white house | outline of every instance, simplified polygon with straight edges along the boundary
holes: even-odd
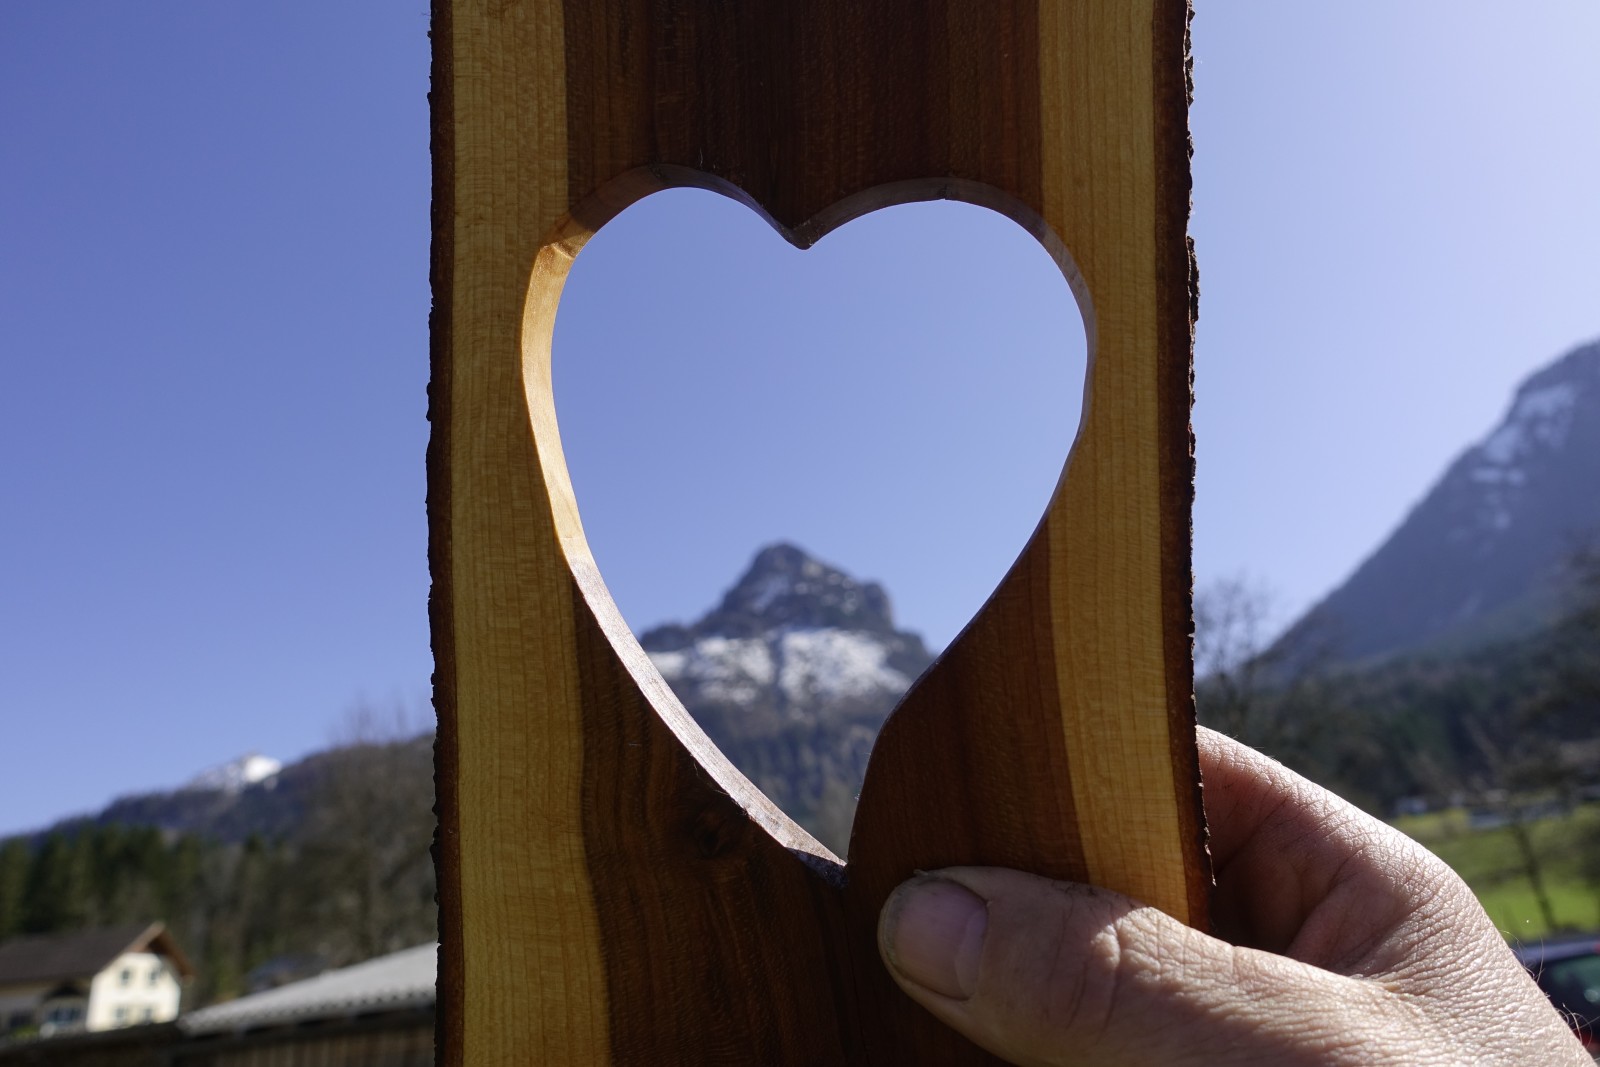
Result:
[[[194,975],[191,966],[161,922],[20,938],[0,944],[0,1035],[36,1027],[41,1035],[113,1028],[152,1022],[165,1022],[177,1018],[182,986]]]

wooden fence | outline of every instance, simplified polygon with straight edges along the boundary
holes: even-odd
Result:
[[[434,1009],[426,1008],[232,1033],[189,1035],[172,1023],[31,1041],[0,1047],[0,1067],[192,1067],[431,1067],[434,1063]]]

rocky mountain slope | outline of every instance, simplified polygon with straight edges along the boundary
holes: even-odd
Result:
[[[860,581],[789,544],[764,547],[718,605],[694,623],[663,625],[642,634],[639,641],[685,706],[728,757],[778,804],[835,849],[843,848],[871,746],[887,713],[932,659],[918,634],[895,629],[889,598],[879,584]]]
[[[1493,432],[1459,456],[1389,539],[1285,636],[1283,648],[1306,655],[1311,649],[1340,663],[1356,664],[1421,652],[1460,652],[1492,642],[1526,635],[1551,624],[1564,609],[1572,552],[1600,534],[1600,344],[1600,340],[1575,350],[1529,377],[1518,389],[1506,416]]]

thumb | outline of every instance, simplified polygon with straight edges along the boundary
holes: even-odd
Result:
[[[1396,1008],[1376,984],[1345,978],[1283,957],[1229,945],[1185,926],[1161,912],[1109,891],[996,868],[952,868],[918,876],[897,888],[880,915],[879,948],[896,982],[913,999],[980,1046],[1016,1064],[1262,1064],[1406,1062],[1392,1037]]]

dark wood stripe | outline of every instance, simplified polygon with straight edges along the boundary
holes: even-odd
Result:
[[[865,1063],[999,1063],[975,1047],[926,1023],[926,1012],[888,983],[873,940],[877,915],[890,891],[919,868],[974,864],[1005,866],[1074,881],[1087,880],[1060,716],[1054,640],[1050,617],[1050,546],[1041,528],[979,616],[907,695],[885,726],[872,753],[853,832],[846,893],[862,1008],[874,1021],[866,1034]],[[1055,806],[1039,803],[1046,788]],[[988,717],[973,713],[982,707],[995,713]]]
[[[649,164],[688,168],[739,188],[805,244],[861,211],[900,200],[949,195],[948,179],[984,183],[1038,211],[1040,188],[1036,5],[1028,0],[995,0],[979,5],[953,0],[940,9],[920,0],[812,0],[565,0],[570,162],[568,176],[572,203],[582,202],[626,170]],[[861,196],[882,186],[896,186],[888,200]],[[851,202],[851,211],[833,211],[840,202]]]
[[[1192,186],[1190,163],[1192,148],[1187,116],[1192,94],[1189,24],[1193,11],[1188,0],[1159,0],[1154,9],[1153,42],[1157,190],[1156,223],[1158,310],[1160,465],[1163,635],[1172,757],[1178,814],[1188,874],[1189,922],[1202,930],[1209,927],[1211,882],[1195,735],[1196,712],[1193,692],[1192,629],[1193,622],[1192,509],[1194,496],[1193,375],[1193,330],[1198,311],[1198,274],[1191,240],[1187,236]]]
[[[438,821],[433,848],[438,880],[439,928],[438,995],[435,1031],[439,1062],[450,1067],[462,1065],[464,989],[463,922],[459,878],[461,867],[458,827],[458,746],[452,588],[451,479],[451,301],[454,255],[454,140],[452,0],[433,0],[431,30],[430,144],[432,173],[430,280],[433,304],[430,313],[430,380],[428,390],[429,442],[426,457],[427,479],[428,557],[431,581],[429,611],[433,659],[433,701],[438,721],[435,742],[435,811]]]
[[[585,846],[606,974],[613,1063],[649,1064],[845,1063],[850,1015],[839,1012],[840,976],[848,971],[844,946],[818,937],[818,930],[841,930],[844,925],[836,884],[781,846],[716,785],[647,701],[621,662],[575,580],[572,589],[583,712],[583,814]]]

